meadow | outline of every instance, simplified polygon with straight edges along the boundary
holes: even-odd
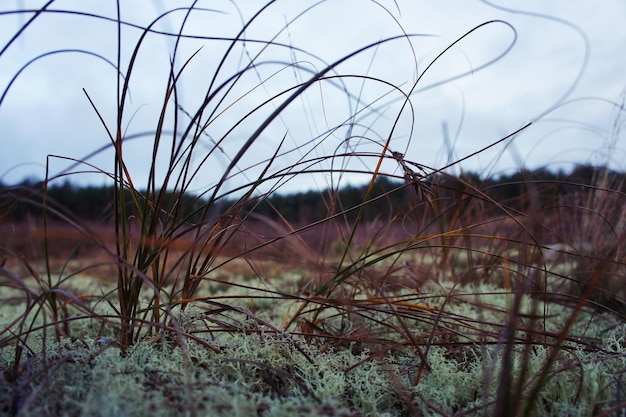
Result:
[[[276,2],[269,2],[231,37],[186,33],[185,22],[206,11],[195,4],[168,11],[145,27],[132,26],[119,15],[115,18],[53,8],[53,0],[38,10],[12,12],[25,15],[23,26],[0,52],[0,59],[38,19],[50,14],[107,23],[138,34],[129,48],[119,35],[114,58],[91,51],[77,51],[113,66],[116,101],[112,108],[100,105],[85,88],[84,95],[100,124],[93,127],[107,139],[84,158],[49,155],[44,180],[0,187],[0,414],[10,416],[288,416],[617,416],[626,414],[625,349],[624,176],[606,167],[589,168],[587,177],[543,178],[524,168],[504,181],[485,175],[451,175],[460,163],[525,132],[527,124],[468,156],[453,159],[439,167],[429,167],[400,152],[399,133],[424,74],[456,44],[480,29],[475,27],[419,69],[415,84],[399,86],[369,73],[341,73],[342,64],[411,35],[377,41],[323,67],[295,57],[298,45],[247,38],[246,31]],[[126,134],[135,114],[131,92],[142,74],[141,57],[147,40],[164,37],[172,41],[159,107],[149,133]],[[284,132],[268,150],[267,135],[297,108],[314,118],[315,97],[339,91],[350,105],[347,117],[318,135],[294,140]],[[182,47],[196,40],[227,45],[209,75],[200,102],[186,103],[179,87],[203,52]],[[78,214],[80,201],[69,203],[57,193],[63,183],[91,175],[104,176],[110,195],[89,218]],[[304,197],[280,192],[286,185],[322,174],[328,185]],[[150,162],[147,170],[135,165],[136,141],[141,141]],[[179,15],[180,27],[165,32],[158,24],[168,15]],[[287,50],[287,59],[278,63],[265,55],[269,49]],[[363,115],[379,120],[390,108],[393,115],[385,129]],[[365,84],[385,92],[366,103]],[[623,122],[624,103],[614,103],[616,127]],[[38,60],[68,51],[50,50],[23,65],[24,70]],[[4,89],[0,106],[20,77],[21,69]],[[352,174],[364,179],[362,187],[348,186]],[[394,94],[396,107],[378,100]],[[111,158],[106,166],[94,162],[101,155]],[[230,60],[238,62],[238,70],[227,72]],[[214,182],[200,187],[209,172]],[[52,169],[61,159],[69,168]]]

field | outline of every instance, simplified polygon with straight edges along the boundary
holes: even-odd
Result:
[[[428,167],[399,152],[396,135],[428,65],[412,86],[398,86],[372,74],[341,74],[341,63],[391,42],[385,38],[315,71],[294,56],[301,49],[274,39],[251,42],[260,49],[253,52],[244,30],[226,38],[185,34],[184,25],[171,32],[74,10],[55,10],[56,15],[110,22],[139,32],[130,49],[119,40],[117,61],[95,51],[79,52],[112,64],[116,73],[111,86],[118,93],[113,107],[101,106],[84,90],[98,123],[93,129],[109,139],[85,158],[48,156],[45,179],[0,186],[0,416],[620,416],[626,414],[626,346],[625,239],[626,176],[605,166],[579,168],[564,178],[522,168],[510,177],[451,173],[464,161],[523,133],[528,124],[469,156],[452,160],[440,167]],[[173,39],[159,110],[148,133],[130,135],[126,131],[138,111],[131,97],[136,77],[151,73],[138,64],[145,39]],[[312,118],[319,93],[332,86],[353,104],[346,119],[318,135],[292,141],[286,132],[273,148],[263,144],[269,130],[299,102]],[[179,86],[202,55],[179,46],[197,40],[228,44],[210,76],[201,104],[184,102]],[[328,185],[307,194],[280,194],[283,186],[321,174]],[[259,69],[277,62],[265,56],[266,48],[286,49],[294,55],[269,74]],[[108,188],[90,189],[69,184],[91,174],[105,177]],[[149,157],[148,168],[135,166],[134,140],[141,139]],[[365,104],[366,81],[386,88],[382,96]],[[46,6],[27,15],[23,28],[52,12]],[[188,17],[207,12],[194,4],[162,15],[178,12]],[[235,54],[240,67],[230,74],[221,66]],[[623,104],[615,103],[614,127],[623,124]],[[379,120],[386,111],[398,112],[382,127],[362,114]],[[391,92],[397,95],[396,107],[377,102]],[[361,188],[344,183],[351,174],[363,180]],[[60,159],[71,164],[57,172],[51,168]],[[95,163],[93,156],[109,156],[108,166]],[[225,115],[238,108],[234,122]],[[22,35],[20,30],[0,54]]]
[[[341,241],[321,258],[307,257],[305,243],[279,241],[281,249],[258,256],[248,248],[242,255],[234,247],[212,259],[217,266],[204,276],[192,298],[181,297],[177,281],[162,282],[157,289],[153,277],[147,276],[128,325],[133,327],[133,342],[121,344],[121,318],[115,275],[118,265],[103,248],[89,247],[72,255],[82,244],[73,233],[50,229],[51,251],[46,258],[35,253],[43,245],[41,230],[32,230],[19,251],[33,259],[49,259],[50,279],[45,280],[46,265],[6,256],[0,317],[3,331],[2,366],[4,370],[3,412],[9,415],[168,415],[175,414],[224,415],[494,415],[500,405],[508,415],[513,407],[525,407],[527,415],[608,415],[622,408],[624,310],[619,285],[612,287],[609,273],[590,274],[588,289],[577,272],[589,257],[559,245],[542,247],[536,265],[520,259],[532,257],[523,244],[492,235],[499,248],[490,247],[483,237],[478,248],[471,248],[470,232],[448,237],[447,246],[417,241],[400,250],[389,247],[375,250],[368,241],[380,234],[369,224],[370,234],[352,243],[348,269],[338,271]],[[188,252],[179,246],[168,255],[173,258],[184,257]],[[622,265],[601,259],[596,270]],[[102,231],[96,235],[103,241],[114,236]],[[245,235],[268,236],[250,230]]]

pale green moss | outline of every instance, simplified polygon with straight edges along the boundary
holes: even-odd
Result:
[[[491,344],[479,345],[478,331],[500,332],[512,304],[511,294],[491,284],[458,286],[444,282],[426,285],[421,295],[402,290],[406,300],[436,308],[432,313],[423,312],[432,319],[442,313],[438,323],[443,333],[436,333],[429,350],[419,346],[429,365],[415,385],[422,362],[415,349],[406,345],[382,355],[368,351],[368,345],[356,350],[345,347],[332,348],[321,339],[308,340],[291,333],[276,334],[273,330],[298,307],[294,300],[253,298],[267,295],[267,290],[281,287],[279,281],[257,281],[258,291],[225,285],[214,294],[222,302],[253,310],[258,317],[271,323],[270,327],[235,310],[218,318],[230,321],[237,331],[215,332],[211,311],[193,307],[181,314],[177,309],[171,325],[200,338],[221,352],[183,336],[183,347],[178,347],[174,331],[161,331],[161,337],[139,342],[124,354],[114,344],[114,335],[100,333],[99,320],[87,318],[72,322],[72,338],[56,342],[49,331],[43,354],[41,333],[33,332],[26,342],[33,355],[22,352],[19,378],[9,379],[16,347],[11,343],[0,350],[0,366],[9,378],[0,391],[0,403],[5,414],[12,403],[20,408],[22,416],[129,416],[190,415],[241,416],[349,416],[397,416],[410,414],[418,409],[425,415],[438,415],[428,403],[449,414],[474,409],[468,415],[490,414],[501,372],[503,347]],[[571,339],[548,368],[549,348],[537,343],[524,355],[525,345],[515,346],[512,359],[514,384],[523,384],[522,407],[544,372],[548,372],[533,408],[533,415],[592,415],[618,404],[620,377],[626,366],[624,351],[624,323],[613,317],[583,309],[570,330]],[[318,315],[348,333],[365,324],[370,332],[384,335],[390,341],[404,341],[401,333],[389,330],[399,325],[398,318],[385,311],[382,304],[381,310],[362,310],[362,314],[340,315],[341,309],[328,308]],[[534,321],[535,327],[558,335],[571,313],[569,308],[524,296],[521,313],[539,312],[547,317]],[[433,322],[413,318],[403,320],[414,334],[430,334]],[[0,309],[0,317],[6,324],[21,306],[7,304]],[[518,381],[522,360],[527,360],[528,371],[524,381]],[[97,311],[111,313],[110,307],[102,302],[94,306]],[[576,340],[593,339],[594,346],[579,344]],[[519,326],[533,324],[529,319],[519,317]],[[368,298],[361,294],[356,301],[363,302]]]

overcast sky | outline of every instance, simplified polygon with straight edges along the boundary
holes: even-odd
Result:
[[[206,126],[193,156],[192,168],[198,168],[193,189],[201,190],[215,183],[252,133],[290,94],[279,95],[244,120],[244,116],[277,94],[310,79],[314,73],[364,46],[382,41],[340,64],[325,75],[335,77],[314,84],[287,107],[261,134],[232,171],[231,187],[253,181],[285,138],[267,175],[281,173],[295,163],[298,171],[340,169],[373,170],[384,143],[391,136],[389,152],[402,152],[407,160],[438,169],[478,151],[532,122],[523,132],[447,170],[453,173],[465,169],[493,175],[520,167],[569,167],[577,163],[610,163],[614,168],[625,169],[624,116],[614,104],[621,105],[626,81],[626,3],[622,0],[590,0],[513,2],[382,0],[279,1],[270,6],[251,24],[218,71],[218,66],[232,40],[265,1],[200,1],[185,24],[182,39],[174,59],[174,71],[180,71],[192,55],[178,82],[178,135],[173,135],[175,108],[170,100],[156,167],[158,178],[163,178],[173,140],[179,142],[188,124],[209,91],[217,92],[200,120]],[[6,183],[44,176],[47,159],[52,175],[64,171],[68,157],[83,160],[108,173],[114,168],[111,147],[86,160],[90,153],[111,144],[98,112],[109,130],[115,133],[117,106],[117,33],[115,1],[57,0],[0,55],[0,92],[4,94],[0,107],[0,180]],[[148,178],[155,134],[167,84],[176,38],[152,32],[145,37],[129,79],[130,91],[123,114],[124,156],[135,185],[142,186]],[[191,1],[121,1],[121,20],[137,26],[123,26],[120,73],[128,77],[129,59],[145,27],[171,7],[189,6]],[[0,49],[4,47],[34,14],[10,12],[41,8],[47,1],[3,0],[0,4]],[[288,191],[327,186],[331,180],[328,175],[303,174],[288,180],[281,189]],[[182,10],[167,14],[152,27],[158,32],[178,33],[186,13]],[[253,59],[258,65],[235,82],[231,91],[216,89]],[[75,183],[108,184],[106,177],[92,172],[70,176]],[[30,60],[48,52],[73,49],[88,51],[50,54],[25,67]],[[400,172],[395,161],[388,159],[383,166],[384,172]],[[343,182],[364,182],[365,176],[345,175]],[[327,157],[346,152],[363,155],[347,159]],[[438,55],[469,31],[468,35],[435,61]],[[54,12],[59,10],[85,12],[94,16]],[[73,171],[95,171],[84,164]],[[212,141],[223,139],[216,153]],[[410,94],[410,106],[404,106],[405,95]],[[99,111],[92,109],[87,94]]]

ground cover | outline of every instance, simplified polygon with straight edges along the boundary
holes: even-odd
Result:
[[[131,346],[120,346],[114,299],[104,303],[102,295],[113,291],[116,280],[79,274],[62,281],[58,288],[70,304],[60,337],[54,324],[41,311],[24,312],[31,300],[24,299],[24,293],[37,294],[39,283],[26,277],[19,281],[31,290],[16,288],[4,277],[0,325],[4,330],[0,358],[5,380],[0,399],[6,415],[266,415],[492,415],[505,377],[515,393],[511,403],[528,409],[529,415],[596,415],[621,406],[625,323],[615,313],[554,302],[529,294],[517,295],[501,283],[460,283],[451,276],[422,281],[401,280],[383,295],[357,279],[345,282],[342,296],[324,298],[302,285],[314,271],[267,260],[239,260],[196,292],[194,306],[184,311],[173,309],[171,318],[146,332]],[[406,254],[394,261],[406,265],[387,281],[409,276],[408,265],[432,263],[432,258]],[[512,309],[517,308],[510,342],[503,340]],[[151,297],[148,290],[138,308],[150,308]],[[549,287],[559,288],[560,274],[551,276]],[[380,261],[375,268],[384,268],[390,261]]]

